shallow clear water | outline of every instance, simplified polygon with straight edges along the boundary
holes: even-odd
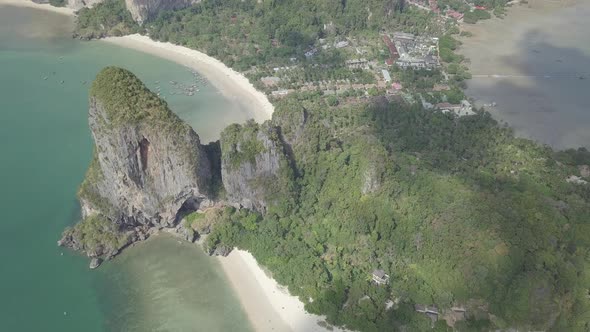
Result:
[[[87,259],[55,245],[63,228],[77,221],[79,213],[75,195],[91,157],[92,144],[87,123],[87,88],[97,72],[104,66],[115,65],[130,69],[153,89],[159,85],[171,108],[192,125],[205,142],[217,138],[220,129],[232,122],[243,122],[249,117],[208,85],[194,96],[170,95],[174,90],[169,80],[188,84],[193,81],[193,74],[186,68],[158,58],[100,42],[83,43],[70,39],[71,20],[63,16],[29,9],[0,6],[0,209],[3,213],[0,223],[0,261],[3,267],[0,273],[0,331],[251,331],[247,319],[217,263],[198,250],[167,236],[161,236],[131,249],[113,262],[108,262],[96,271],[89,271]]]

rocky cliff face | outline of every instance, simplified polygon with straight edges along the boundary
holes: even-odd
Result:
[[[285,151],[285,146],[280,137],[279,128],[274,126],[269,122],[259,125],[251,121],[243,125],[233,125],[225,129],[221,136],[222,164],[221,174],[228,202],[232,204],[265,213],[270,202],[286,198],[283,194],[292,183],[293,172],[289,164],[289,159]]]
[[[175,10],[182,9],[202,1],[203,0],[125,0],[127,10],[131,13],[134,20],[140,24],[141,24],[147,20],[157,16],[159,12],[167,10]],[[99,3],[106,1],[104,0],[66,0],[66,6],[76,11],[86,7],[92,7]],[[48,3],[50,0],[32,0],[33,2],[42,3]]]
[[[95,145],[95,156],[79,192],[84,221],[69,232],[65,232],[62,244],[86,251],[91,257],[106,254],[144,236],[148,228],[174,227],[183,211],[195,210],[210,203],[208,197],[211,174],[210,163],[196,133],[167,108],[166,104],[144,86],[132,73],[119,68],[109,67],[99,73],[91,89],[90,99],[89,122]],[[114,244],[100,250],[93,249],[83,240],[98,232],[110,234]],[[75,232],[76,227],[91,228],[89,232]],[[89,220],[93,221],[93,227],[84,224]],[[128,234],[123,239],[119,234]]]
[[[67,0],[67,7],[75,10],[79,10],[85,7],[92,7],[97,4],[102,2],[105,0]]]
[[[133,19],[140,24],[149,19],[156,17],[159,12],[166,10],[175,10],[185,8],[193,4],[200,2],[202,0],[125,0],[126,6],[128,10],[132,15]]]

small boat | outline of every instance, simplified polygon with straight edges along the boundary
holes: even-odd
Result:
[[[48,78],[49,77],[45,76],[44,75],[43,80],[47,80]]]
[[[61,83],[59,84],[64,84],[66,82],[63,80],[59,82]]]

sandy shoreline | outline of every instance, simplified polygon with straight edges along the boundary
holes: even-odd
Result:
[[[191,68],[204,76],[229,100],[244,108],[256,121],[260,122],[270,119],[274,110],[274,106],[270,102],[265,94],[257,90],[244,75],[228,67],[220,61],[201,52],[177,45],[155,41],[146,36],[136,34],[120,37],[109,37],[101,40],[118,46],[132,49],[166,59]],[[55,7],[48,4],[38,4],[28,0],[0,0],[0,5],[6,5],[38,9],[75,17],[75,11],[65,7]]]
[[[191,68],[195,70],[204,76],[228,99],[241,105],[248,110],[254,119],[260,122],[271,118],[274,108],[265,94],[255,89],[246,77],[239,73],[228,67],[220,61],[201,52],[169,43],[155,41],[146,36],[135,34],[121,37],[109,37],[104,39],[104,41],[119,46],[133,49],[160,57]]]
[[[65,15],[74,16],[75,14],[74,10],[69,8],[63,7],[55,7],[48,4],[38,4],[33,2],[29,0],[0,0],[0,5],[8,5],[13,6],[30,8],[49,11]]]
[[[234,249],[227,257],[221,257],[217,258],[242,304],[252,324],[256,331],[299,332],[314,332],[327,331],[327,329],[319,326],[318,322],[326,321],[324,317],[307,313],[304,308],[304,304],[296,297],[289,295],[288,291],[265,273],[260,267],[253,256],[246,251]],[[334,327],[332,331],[345,331]]]

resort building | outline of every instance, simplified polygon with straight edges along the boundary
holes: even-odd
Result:
[[[372,279],[376,284],[381,285],[387,284],[389,281],[389,275],[387,274],[382,270],[378,269],[379,270],[374,270],[372,274]]]

